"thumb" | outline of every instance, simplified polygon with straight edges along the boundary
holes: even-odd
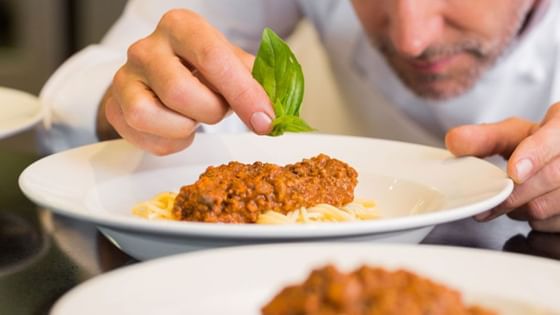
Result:
[[[507,159],[521,141],[530,135],[536,124],[529,121],[517,118],[510,118],[497,123],[474,125],[466,125],[457,127],[449,130],[445,138],[445,142],[448,149],[452,153],[457,156],[462,156],[471,155],[479,157],[486,157],[498,154]]]

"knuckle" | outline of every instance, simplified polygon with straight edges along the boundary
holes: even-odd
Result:
[[[201,18],[198,14],[193,11],[186,9],[181,9],[175,8],[177,9],[172,9],[166,12],[162,17],[160,21],[159,27],[167,31],[172,31],[176,29],[180,25],[181,25],[187,21],[197,21]]]
[[[503,203],[502,205],[506,208],[511,209],[515,208],[519,206],[518,202],[520,198],[518,193],[515,190]]]
[[[146,38],[137,41],[131,45],[129,47],[127,51],[127,58],[129,63],[136,64],[142,64],[149,60],[149,40]]]
[[[251,85],[241,85],[238,90],[234,92],[234,93],[231,97],[230,102],[233,103],[246,102],[246,100],[249,100],[253,98],[253,91],[254,91]]]
[[[146,104],[138,99],[130,101],[123,110],[124,117],[128,125],[134,129],[139,130],[144,130],[150,115],[149,112],[149,107],[144,105]]]
[[[186,106],[187,99],[189,99],[187,93],[188,90],[186,85],[189,84],[182,80],[176,80],[171,84],[166,84],[162,85],[161,90],[158,95],[157,95],[166,106],[177,109]]]
[[[533,200],[528,203],[528,212],[530,217],[535,220],[544,220],[548,218],[549,217],[548,210],[549,206],[548,201],[544,198],[538,198]]]
[[[116,91],[121,90],[119,89],[126,86],[126,83],[128,79],[127,71],[125,67],[123,66],[116,72],[114,76],[112,81],[112,85],[117,87],[118,88],[112,90]]]
[[[227,78],[226,74],[227,75],[231,68],[230,64],[226,59],[223,46],[216,42],[212,42],[201,46],[197,54],[197,59],[196,63],[199,69],[202,73],[210,75],[210,76]]]
[[[173,149],[168,146],[162,144],[159,144],[155,145],[150,148],[149,149],[150,152],[158,156],[164,156],[169,154],[174,153]]]

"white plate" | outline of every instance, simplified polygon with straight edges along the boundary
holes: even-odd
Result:
[[[499,311],[504,315],[560,314],[560,300],[557,295],[560,290],[560,263],[550,260],[521,255],[462,248],[427,246],[345,244],[341,245],[313,243],[315,244],[253,246],[223,249],[169,257],[132,266],[94,278],[68,293],[53,308],[52,315],[142,314],[197,314],[204,315],[217,314],[246,315],[259,314],[260,308],[285,286],[303,281],[312,269],[331,262],[344,271],[349,271],[363,264],[381,266],[392,269],[405,268],[459,290],[463,293],[467,303],[481,304]]]
[[[377,240],[403,242],[418,242],[437,224],[465,218],[486,210],[500,203],[510,194],[513,184],[501,170],[488,162],[474,158],[453,158],[448,151],[424,146],[365,138],[308,134],[277,137],[260,137],[249,134],[233,135],[217,135],[199,134],[190,149],[167,157],[157,157],[146,153],[121,140],[91,145],[49,156],[29,166],[20,176],[20,188],[30,199],[61,214],[90,221],[99,225],[102,231],[127,253],[139,259],[144,259],[204,248],[255,243],[331,239],[353,241]],[[182,185],[193,183],[207,166],[221,164],[234,160],[251,163],[257,160],[283,164],[296,162],[322,152],[347,162],[359,172],[356,197],[375,199],[383,219],[353,223],[271,226],[244,224],[240,225],[161,221],[150,221],[131,215],[133,205],[163,191],[178,191]]]
[[[39,122],[42,118],[44,113],[43,107],[38,98],[30,94],[20,91],[8,88],[0,87],[0,139],[2,139],[27,129]]]

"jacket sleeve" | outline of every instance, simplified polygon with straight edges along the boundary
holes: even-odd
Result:
[[[283,36],[289,36],[302,16],[296,0],[170,0],[166,1],[154,0],[130,0],[122,15],[99,44],[89,46],[72,56],[57,69],[44,86],[40,94],[40,98],[48,109],[43,125],[38,128],[38,136],[43,151],[51,153],[86,144],[96,142],[95,125],[98,106],[103,95],[110,84],[114,74],[125,61],[127,48],[134,42],[150,34],[155,28],[161,16],[172,8],[188,8],[202,15],[221,31],[234,43],[246,50],[254,53],[258,46],[262,29],[267,25]],[[213,131],[220,131],[220,124],[207,128]],[[224,130],[232,130],[226,122]]]

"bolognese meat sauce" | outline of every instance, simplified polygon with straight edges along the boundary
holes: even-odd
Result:
[[[329,266],[314,270],[303,284],[286,287],[262,309],[262,315],[293,315],[297,314],[316,315],[334,315],[338,314],[353,315],[495,315],[497,314],[478,306],[468,307],[463,304],[460,293],[456,291],[404,270],[388,271],[382,268],[375,268],[364,266],[351,273],[342,273],[333,266]]]
[[[353,192],[357,182],[357,172],[351,167],[345,163],[322,154],[315,157],[283,167],[274,164],[257,162],[249,165],[235,162],[215,167],[209,167],[194,184],[183,186],[175,201],[173,212],[176,218],[182,220],[208,222],[239,223],[255,223],[259,215],[268,210],[277,211],[284,214],[302,207],[309,207],[324,203],[339,207],[352,201],[354,197]]]

